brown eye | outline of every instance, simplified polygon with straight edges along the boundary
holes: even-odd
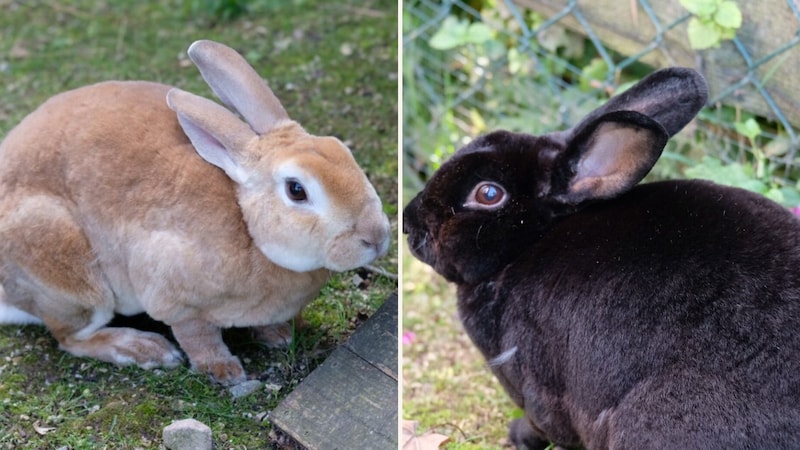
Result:
[[[487,181],[478,183],[472,190],[466,200],[463,206],[469,209],[478,210],[482,209],[487,210],[494,210],[503,206],[508,201],[509,196],[506,190],[499,184]]]
[[[499,204],[503,200],[505,193],[501,186],[491,183],[485,183],[478,186],[475,192],[474,201],[481,205],[492,206]]]
[[[305,189],[302,184],[295,180],[287,180],[286,185],[286,193],[289,198],[293,201],[298,202],[303,202],[307,200],[307,195]]]

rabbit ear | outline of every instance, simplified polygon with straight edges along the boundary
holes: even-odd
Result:
[[[668,139],[684,127],[704,105],[707,99],[707,86],[702,76],[694,70],[686,68],[670,68],[654,72],[626,91],[610,99],[606,104],[589,114],[571,130],[551,135],[554,139],[566,142],[566,150],[559,154],[543,156],[552,159],[553,167],[550,190],[544,192],[561,202],[576,204],[589,199],[610,198],[628,190],[644,178],[659,157]]]
[[[219,43],[207,40],[200,40],[193,43],[188,50],[188,55],[198,68],[207,83],[218,97],[227,105],[239,112],[252,128],[259,134],[264,134],[268,132],[281,122],[290,120],[285,110],[266,82],[247,62],[243,57],[231,48]]]
[[[583,126],[567,143],[566,149],[555,158],[551,181],[552,189],[547,193],[557,201],[569,204],[575,204],[588,200],[610,198],[628,190],[644,178],[658,159],[669,137],[667,132],[662,125],[649,117],[634,111],[614,111],[606,114]]]
[[[247,180],[247,173],[240,163],[242,150],[247,146],[248,142],[256,137],[254,131],[231,112],[218,104],[205,98],[174,88],[167,93],[167,105],[177,113],[179,122],[185,133],[189,138],[199,155],[207,161],[224,170],[229,177],[237,183],[242,184]]]
[[[662,125],[667,132],[669,136],[673,136],[692,120],[707,101],[708,91],[707,85],[702,75],[692,69],[675,67],[657,71],[649,75],[626,91],[610,99],[607,103],[590,114],[576,128],[581,128],[584,123],[592,122],[602,115],[615,111],[636,111],[649,117]]]

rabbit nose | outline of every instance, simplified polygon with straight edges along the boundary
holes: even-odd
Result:
[[[381,242],[371,240],[361,239],[361,244],[365,247],[370,249],[374,249],[377,252],[379,252],[381,246]]]
[[[389,243],[389,237],[388,232],[379,237],[364,239],[366,238],[361,238],[360,241],[363,246],[368,249],[375,252],[377,258],[378,257],[384,255],[388,251]]]
[[[388,251],[391,227],[387,216],[381,212],[379,218],[371,214],[371,219],[366,221],[360,228],[359,235],[360,244],[367,248],[375,251],[377,255],[381,255]]]

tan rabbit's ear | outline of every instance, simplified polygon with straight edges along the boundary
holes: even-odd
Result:
[[[193,43],[188,50],[188,55],[201,72],[202,76],[213,91],[224,103],[239,112],[242,116],[257,133],[264,134],[268,132],[283,121],[290,120],[285,110],[266,82],[247,62],[243,57],[231,48],[219,43],[207,40],[200,40]]]
[[[247,173],[241,164],[242,153],[249,141],[256,137],[254,131],[234,114],[220,105],[205,98],[174,88],[167,93],[167,105],[176,112],[181,126],[200,156],[210,163],[224,170],[231,179],[240,184],[244,183],[247,179]]]

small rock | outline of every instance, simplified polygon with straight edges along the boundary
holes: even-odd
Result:
[[[229,388],[229,391],[233,398],[236,399],[246,396],[258,390],[261,386],[261,382],[258,380],[249,380],[236,385]]]
[[[354,274],[352,278],[351,277],[351,282],[353,286],[360,287],[361,285],[364,281],[364,279],[357,274]]]
[[[194,419],[185,419],[176,421],[163,429],[163,443],[166,448],[172,450],[210,450],[213,448],[212,431],[208,426]]]
[[[344,56],[348,56],[352,55],[354,50],[352,45],[348,43],[343,43],[340,47],[340,53]]]

